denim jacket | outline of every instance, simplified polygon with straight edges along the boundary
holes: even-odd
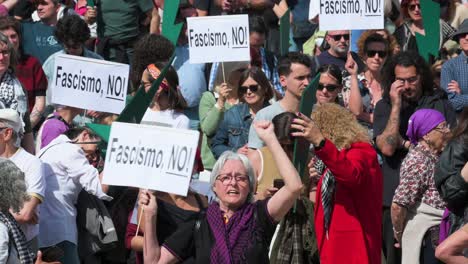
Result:
[[[219,127],[215,135],[211,141],[211,149],[216,159],[218,159],[224,151],[230,150],[235,151],[246,144],[247,144],[248,140],[248,136],[250,127],[253,119],[250,113],[248,105],[244,103],[242,103],[235,106],[230,109],[224,114],[224,118]]]

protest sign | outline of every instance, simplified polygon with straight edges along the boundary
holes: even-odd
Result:
[[[309,6],[309,17],[308,15],[309,20],[314,19],[319,13],[319,6],[317,2],[315,1],[310,1]]]
[[[108,145],[104,170],[103,183],[108,185],[129,186],[162,191],[186,196],[191,178],[199,136],[199,131],[169,128],[127,123],[115,122],[112,125]]]
[[[384,0],[318,0],[320,25],[320,30],[324,31],[333,30],[374,29],[384,29]]]
[[[190,63],[226,62],[235,61],[250,61],[249,32],[248,15],[227,15],[224,16],[191,17],[187,19],[188,27],[187,31],[189,46],[189,51]]]
[[[283,15],[280,19],[280,53],[282,56],[287,54],[289,50],[290,44],[290,10],[288,9]]]
[[[55,59],[52,84],[52,103],[85,109],[118,114],[124,109],[128,83],[129,69],[129,65],[100,60],[68,55],[58,55]]]

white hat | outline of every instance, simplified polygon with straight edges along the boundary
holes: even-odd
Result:
[[[11,128],[16,132],[20,134],[24,134],[24,128],[23,123],[17,111],[16,111],[12,109],[0,109],[0,122],[4,122],[7,127]]]

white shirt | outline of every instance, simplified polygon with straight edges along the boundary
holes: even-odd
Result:
[[[63,241],[68,241],[77,244],[77,232],[76,219],[77,211],[75,206],[79,193],[83,189],[101,199],[109,200],[113,199],[103,192],[99,179],[98,171],[86,160],[84,151],[78,145],[71,143],[69,139],[64,135],[60,135],[38,153],[38,157],[44,162],[46,186],[45,200],[41,208],[41,216],[39,222],[40,233],[39,234],[39,247],[45,247],[54,245]]]
[[[143,117],[141,121],[141,124],[153,125],[160,126],[176,128],[185,129],[189,129],[189,118],[182,113],[172,110],[154,111],[148,108]]]
[[[22,148],[19,148],[15,154],[9,158],[25,175],[25,181],[27,185],[27,190],[28,194],[37,198],[42,201],[45,196],[45,192],[46,188],[44,176],[44,168],[42,163],[39,158],[36,157],[26,151]],[[29,241],[34,238],[39,234],[39,224],[19,224],[26,237],[26,240]],[[39,215],[39,206],[36,210]]]
[[[15,264],[20,263],[17,250],[16,250],[10,240],[7,227],[4,223],[0,222],[0,263],[3,264]]]

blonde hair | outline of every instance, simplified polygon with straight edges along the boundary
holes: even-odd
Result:
[[[311,116],[313,120],[320,129],[324,137],[333,142],[338,149],[345,149],[350,148],[351,144],[358,142],[363,142],[372,143],[367,130],[367,129],[360,125],[353,114],[344,108],[335,103],[324,103],[326,104],[317,105],[314,109]]]

